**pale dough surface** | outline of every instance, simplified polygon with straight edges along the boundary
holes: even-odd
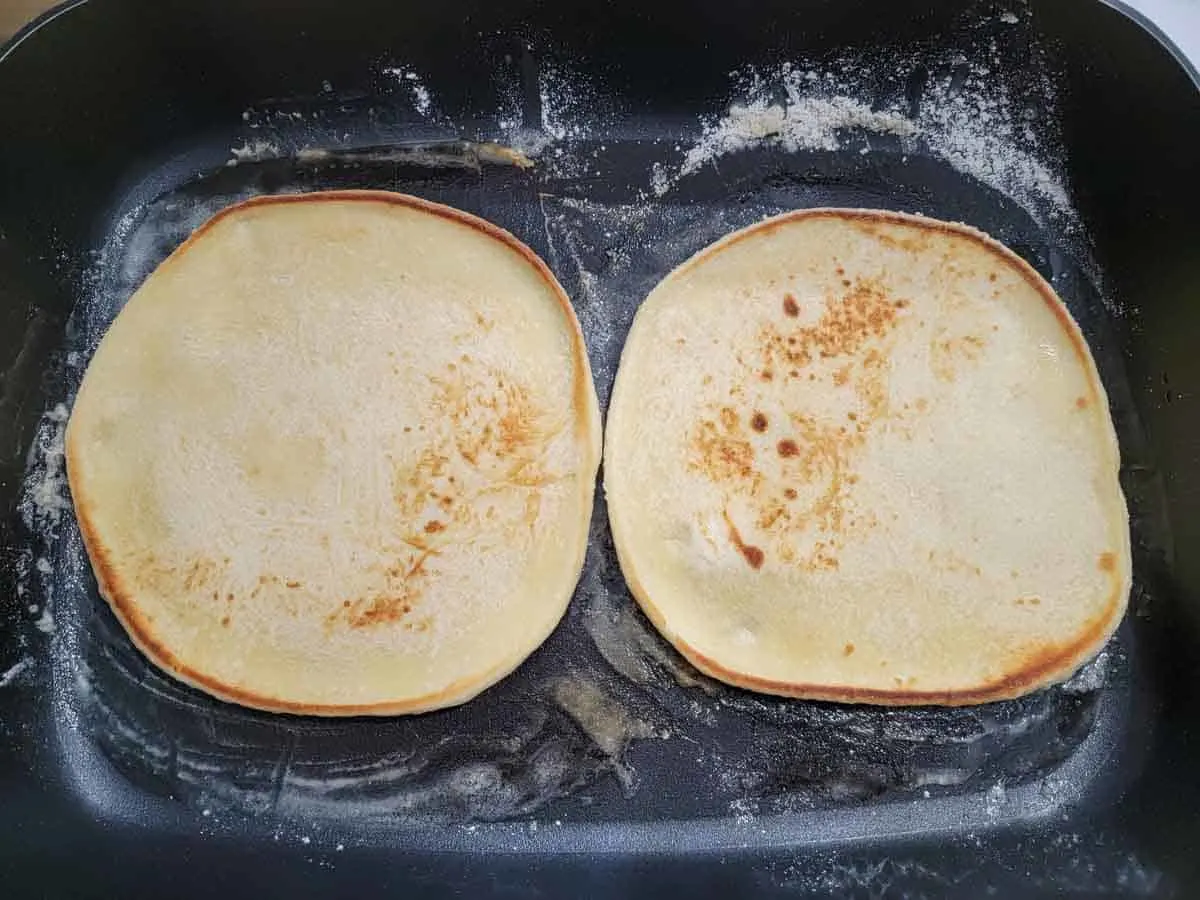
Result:
[[[512,670],[547,637],[562,616],[581,570],[600,449],[599,412],[579,326],[564,293],[542,262],[506,232],[463,213],[393,193],[340,192],[258,199],[219,214],[154,271],[119,314],[92,359],[68,425],[67,450],[70,484],[86,543],[103,592],[138,645],[167,672],[222,698],[265,709],[332,715],[414,712],[464,701]]]
[[[864,702],[961,704],[1014,696],[1066,677],[1101,647],[1123,616],[1131,580],[1126,505],[1118,482],[1119,452],[1104,390],[1081,332],[1048,285],[1017,256],[975,230],[916,217],[861,210],[813,210],[781,216],[732,235],[689,260],[655,287],[636,315],[617,374],[606,432],[605,480],[610,519],[623,571],[643,609],[663,634],[700,669],[736,685],[783,695]]]

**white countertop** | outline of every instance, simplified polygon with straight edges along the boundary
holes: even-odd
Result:
[[[1126,5],[1139,11],[1156,24],[1186,55],[1194,67],[1200,70],[1200,0],[1122,0]]]

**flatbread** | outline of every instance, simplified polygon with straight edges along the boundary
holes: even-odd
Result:
[[[1118,480],[1119,451],[1103,388],[1081,332],[1049,285],[1016,255],[975,229],[885,211],[819,209],[786,214],[730,235],[687,261],[658,284],[637,312],[616,378],[606,431],[605,482],[610,519],[621,566],[636,599],[656,628],[699,669],[733,685],[785,696],[886,704],[969,704],[1017,696],[1067,677],[1106,642],[1125,611],[1131,578],[1127,511]]]
[[[77,515],[101,591],[137,645],[164,671],[222,699],[267,710],[324,715],[413,713],[463,702],[510,672],[548,636],[564,612],[581,570],[600,451],[598,407],[581,333],[567,297],[543,262],[507,232],[465,213],[396,193],[348,191],[258,198],[227,209],[202,227],[149,277],[110,326],[87,371],[66,431],[67,467]]]

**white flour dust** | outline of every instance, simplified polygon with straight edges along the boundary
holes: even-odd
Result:
[[[231,147],[229,151],[231,155],[225,166],[234,166],[245,163],[258,162],[279,158],[282,154],[281,148],[274,142],[262,140],[255,140],[245,142],[239,146]]]
[[[787,152],[853,150],[865,155],[873,151],[872,139],[890,138],[902,153],[927,153],[1017,201],[1037,222],[1074,226],[1077,220],[1062,175],[1048,164],[1054,148],[1046,147],[1029,120],[1036,112],[1013,99],[1000,75],[998,51],[993,47],[972,62],[929,64],[931,74],[912,107],[897,80],[891,91],[891,100],[882,107],[868,99],[877,94],[878,67],[855,60],[842,60],[826,69],[786,63],[766,72],[750,66],[734,73],[733,99],[725,115],[706,121],[699,137],[675,167],[661,166],[651,174],[653,194],[664,197],[680,180],[729,155],[754,147],[775,147]],[[907,66],[889,59],[890,70],[900,72]],[[1052,95],[1048,80],[1039,88]],[[917,59],[906,63],[915,69]]]
[[[19,677],[34,664],[32,657],[25,657],[4,671],[0,673],[0,688],[4,688],[16,682]]]
[[[513,82],[502,93],[502,105],[497,122],[499,130],[496,140],[537,161],[540,169],[546,176],[556,178],[574,178],[595,174],[596,152],[580,152],[572,145],[596,137],[611,120],[611,99],[598,90],[589,77],[558,65],[546,63],[539,70],[537,84],[537,118],[531,121],[527,116],[521,87]]]
[[[1007,795],[1003,780],[991,786],[984,796],[985,810],[987,815],[992,818],[998,817],[1001,813],[1006,803]]]
[[[17,561],[17,597],[33,599],[26,606],[26,612],[35,617],[31,623],[41,634],[55,633],[56,568],[48,556],[57,542],[71,509],[65,466],[64,440],[69,411],[65,403],[58,403],[42,415],[27,458],[26,476],[18,508],[23,521],[40,540],[39,555],[26,554]]]
[[[1105,650],[1100,653],[1092,660],[1083,666],[1070,678],[1062,684],[1061,690],[1072,693],[1086,694],[1097,690],[1104,685],[1109,665],[1109,651]]]
[[[794,78],[784,82],[788,88],[788,101],[781,103],[760,98],[732,105],[726,117],[707,128],[698,143],[687,151],[679,173],[680,177],[691,174],[720,157],[760,143],[775,144],[788,153],[804,149],[817,150],[838,150],[840,145],[839,132],[850,129],[909,138],[918,132],[918,126],[898,113],[873,111],[861,101],[847,96],[807,96],[802,93],[803,80]]]
[[[432,100],[430,91],[419,74],[406,66],[396,65],[382,68],[381,72],[410,94],[415,109],[421,116],[428,116],[432,108]]]
[[[70,509],[66,480],[64,438],[69,412],[65,404],[59,402],[42,416],[27,461],[28,470],[21,509],[26,524],[33,529],[52,528],[58,525],[64,512]]]
[[[545,66],[539,74],[538,87],[541,115],[540,128],[555,141],[560,141],[588,137],[596,123],[596,95],[585,78],[553,66]]]

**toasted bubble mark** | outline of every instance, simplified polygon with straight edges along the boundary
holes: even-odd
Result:
[[[742,555],[751,568],[758,570],[764,564],[765,554],[759,547],[748,544],[743,540],[739,531],[726,510],[723,514],[728,527],[730,540]]]

